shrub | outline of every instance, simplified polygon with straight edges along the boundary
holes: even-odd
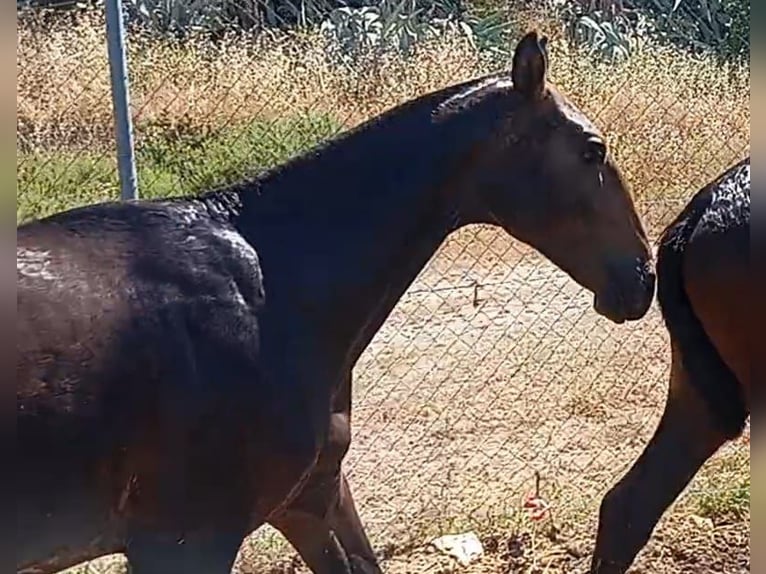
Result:
[[[566,0],[549,4],[563,19],[570,38],[576,43],[587,48],[601,57],[612,60],[627,57],[636,42],[646,39],[679,47],[698,55],[713,54],[722,60],[744,62],[749,60],[749,33],[750,5],[749,0],[601,0],[586,3],[582,0]]]

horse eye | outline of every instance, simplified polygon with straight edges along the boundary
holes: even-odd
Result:
[[[589,163],[604,163],[606,158],[607,151],[604,142],[594,139],[590,139],[587,144],[584,154],[585,161]]]

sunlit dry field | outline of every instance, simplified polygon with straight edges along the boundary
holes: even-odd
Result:
[[[491,228],[470,227],[452,237],[425,268],[358,363],[355,373],[354,437],[346,468],[364,521],[389,573],[583,573],[593,541],[598,505],[604,492],[629,466],[653,432],[664,402],[669,364],[668,340],[656,307],[639,323],[617,326],[594,314],[588,294],[538,254]],[[225,42],[214,49],[194,40],[183,47],[132,35],[130,64],[139,159],[147,158],[138,180],[146,197],[188,192],[276,162],[411,97],[500,68],[478,57],[464,40],[452,37],[427,45],[408,61],[392,58],[362,72],[340,72],[325,61],[319,39],[310,35],[276,36],[256,41]],[[670,50],[640,49],[627,63],[615,66],[596,64],[566,44],[552,21],[532,15],[526,21],[551,35],[551,79],[603,128],[653,239],[694,190],[750,151],[749,70],[722,71],[715,64]],[[43,35],[34,26],[20,27],[17,57],[19,151],[17,221],[76,205],[116,197],[108,68],[101,15],[95,13],[76,25],[54,26]],[[662,522],[633,571],[666,573],[749,572],[749,444],[739,441],[724,448],[704,469]],[[244,542],[238,566],[242,574],[302,572],[300,563],[278,535],[266,527]],[[429,550],[429,540],[440,534],[475,530],[483,539],[487,555],[467,570]],[[552,508],[542,520],[533,521],[522,507],[523,498],[536,487]],[[252,157],[249,126],[259,126],[258,167],[231,163]],[[309,118],[297,130],[268,132],[282,118]],[[122,562],[90,564],[91,571],[123,571]],[[181,173],[166,158],[182,160],[198,158]],[[149,168],[150,150],[164,158]]]

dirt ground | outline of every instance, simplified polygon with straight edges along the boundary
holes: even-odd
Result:
[[[664,402],[668,369],[667,337],[656,304],[644,321],[617,326],[593,312],[591,295],[534,252],[492,230],[471,227],[449,241],[417,279],[358,363],[355,373],[353,440],[346,467],[358,508],[387,574],[435,574],[586,573],[600,497],[627,469],[653,432]],[[683,503],[701,489],[728,488],[723,475],[718,482],[696,480],[663,520],[631,572],[673,574],[742,573],[750,571],[749,520],[732,520],[721,523],[695,519],[693,505]],[[240,574],[286,574],[305,571],[282,538],[266,526],[244,542],[237,568]],[[428,548],[436,535],[474,529],[483,539],[486,556],[466,569]],[[539,495],[551,505],[549,516],[535,523],[521,506],[525,496],[534,490],[539,475]],[[747,445],[731,444],[726,449],[750,453]]]
[[[388,574],[431,573],[586,573],[600,497],[624,473],[652,434],[664,403],[669,365],[667,338],[656,303],[644,321],[616,326],[592,311],[592,296],[535,252],[491,229],[471,228],[450,239],[416,280],[359,362],[355,374],[354,436],[346,467],[357,504],[374,546],[387,556],[383,568]],[[720,524],[697,520],[681,500],[668,514],[631,572],[638,573],[749,573],[749,521]],[[292,559],[279,565],[279,535],[263,533],[243,545],[240,567],[243,574],[303,572]],[[459,532],[473,528],[484,537],[486,556],[467,569],[430,549],[428,542],[438,534]],[[538,524],[521,509],[523,498],[535,489],[535,474],[540,474],[540,496],[551,504],[551,516]],[[712,485],[695,480],[682,499]],[[739,444],[727,449],[748,449]]]

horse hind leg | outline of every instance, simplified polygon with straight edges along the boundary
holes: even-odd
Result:
[[[670,386],[664,412],[653,436],[640,456],[625,475],[603,498],[600,509],[596,545],[591,565],[591,574],[624,574],[650,538],[652,532],[662,515],[681,493],[705,462],[731,437],[713,416],[707,404],[691,383],[679,349],[673,343]]]
[[[130,574],[230,574],[243,540],[252,525],[252,499],[247,490],[247,481],[238,479],[246,474],[240,465],[232,462],[235,456],[224,448],[228,437],[216,441],[220,443],[218,465],[210,461],[210,450],[201,442],[196,443],[198,452],[192,455],[188,447],[180,446],[176,449],[160,448],[160,463],[143,465],[136,488],[136,498],[131,507],[126,532],[126,554]]]
[[[313,574],[355,574],[351,567],[349,560],[338,539],[329,525],[328,521],[313,513],[291,507],[284,511],[278,516],[270,519],[270,524],[282,533],[299,554]]]

